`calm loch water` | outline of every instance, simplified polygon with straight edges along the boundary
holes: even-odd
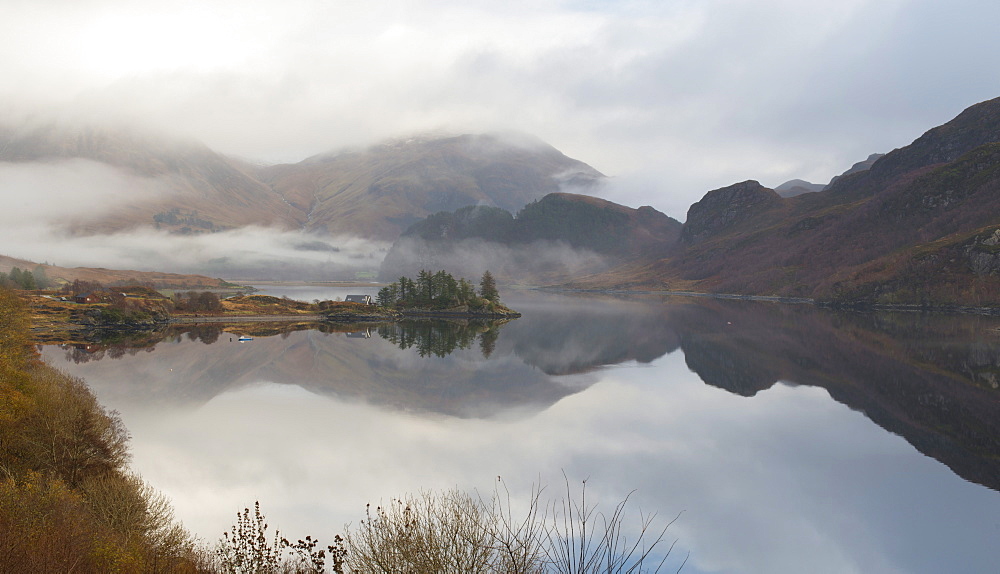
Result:
[[[554,497],[561,492],[564,473],[573,482],[588,479],[588,495],[609,507],[633,491],[632,508],[670,519],[684,511],[666,537],[678,540],[671,572],[690,551],[684,572],[1000,572],[1000,322],[997,318],[908,314],[841,314],[809,307],[698,299],[580,297],[511,292],[505,300],[524,316],[503,326],[422,323],[254,334],[253,342],[237,342],[239,331],[221,332],[210,326],[81,348],[47,346],[42,353],[48,362],[87,379],[104,404],[119,411],[133,436],[134,468],[172,499],[178,515],[190,529],[211,542],[228,529],[238,511],[258,499],[270,523],[291,536],[315,535],[325,540],[364,517],[364,505],[422,489],[462,488],[490,494],[499,475],[516,495],[526,495],[534,483],[543,482]]]

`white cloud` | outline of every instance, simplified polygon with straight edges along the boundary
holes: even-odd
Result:
[[[829,2],[703,0],[684,2],[454,2],[437,0],[362,3],[307,0],[175,2],[93,0],[76,3],[11,2],[0,26],[0,99],[23,109],[44,105],[89,118],[140,122],[198,138],[223,152],[272,161],[296,161],[312,154],[412,132],[443,128],[455,131],[510,129],[533,133],[608,174],[657,183],[634,202],[652,205],[682,220],[685,208],[708,190],[751,178],[773,186],[795,176],[823,182],[873,152],[899,147],[976,102],[1000,95],[1000,77],[983,71],[997,68],[1000,40],[991,27],[1000,15],[1000,5],[966,0],[942,5],[904,0]]]
[[[111,267],[119,269],[197,273],[235,278],[316,279],[352,278],[355,270],[376,271],[390,243],[345,236],[333,236],[252,226],[209,234],[176,235],[146,227],[110,234],[68,235],[65,224],[90,216],[99,216],[123,197],[133,200],[150,199],[170,192],[169,186],[154,178],[145,178],[91,160],[73,159],[48,162],[0,164],[0,193],[5,207],[0,212],[0,254],[67,267]]]

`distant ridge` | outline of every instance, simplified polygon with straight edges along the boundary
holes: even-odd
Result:
[[[553,193],[525,206],[515,215],[496,207],[470,206],[454,211],[434,214],[408,228],[393,245],[382,264],[379,276],[384,280],[414,273],[422,268],[445,269],[462,275],[477,276],[487,269],[503,281],[531,283],[561,281],[576,275],[598,272],[623,261],[663,256],[676,242],[681,229],[679,222],[648,206],[635,209],[597,198],[578,194]]]
[[[799,179],[794,179],[773,188],[781,197],[791,197],[805,193],[809,193],[822,191],[827,185],[811,183],[807,181]]]
[[[100,283],[104,285],[151,285],[157,288],[176,288],[181,289],[214,288],[222,287],[228,285],[225,281],[201,275],[191,275],[157,272],[107,269],[103,268],[89,268],[85,267],[69,268],[46,264],[0,255],[0,272],[9,273],[14,267],[33,272],[40,267],[48,279],[58,284],[71,283],[77,280]]]

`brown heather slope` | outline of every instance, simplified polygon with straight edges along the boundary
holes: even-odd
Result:
[[[104,285],[152,285],[157,288],[187,289],[210,288],[219,288],[228,285],[224,280],[200,275],[188,275],[158,272],[118,270],[99,268],[68,268],[28,261],[0,255],[0,272],[9,273],[14,267],[33,272],[40,266],[51,281],[71,283],[76,280],[100,283]]]
[[[874,162],[869,170],[846,175],[821,192],[783,198],[755,182],[746,182],[710,192],[690,209],[682,233],[682,246],[673,257],[577,281],[573,286],[598,288],[610,286],[682,288],[709,292],[806,297],[841,303],[1000,306],[1000,109],[1000,98],[973,106],[947,124],[931,130],[909,146],[895,150]]]

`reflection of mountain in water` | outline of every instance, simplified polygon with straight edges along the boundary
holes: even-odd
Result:
[[[807,307],[720,301],[706,301],[671,314],[688,366],[707,383],[747,397],[782,381],[824,387],[835,400],[863,413],[885,429],[902,436],[920,451],[946,464],[962,477],[1000,491],[1000,392],[996,381],[1000,368],[1000,339],[996,331],[996,317],[927,315],[912,313],[842,314]]]
[[[574,298],[552,296],[538,298],[516,305],[524,316],[505,328],[499,347],[508,348],[526,363],[535,366],[550,375],[558,375],[587,372],[599,367],[633,361],[648,363],[679,348],[679,341],[670,319],[671,307],[632,300],[604,297]]]
[[[511,356],[484,360],[481,349],[456,349],[449,355],[421,357],[414,348],[400,349],[375,334],[375,328],[353,328],[348,332],[292,331],[270,336],[255,335],[254,341],[241,343],[236,335],[216,329],[177,331],[153,344],[129,349],[120,342],[107,345],[48,347],[43,352],[49,361],[56,364],[60,357],[71,364],[71,371],[87,379],[102,399],[113,405],[118,401],[173,404],[205,402],[222,393],[263,381],[300,386],[313,392],[418,412],[435,412],[457,416],[484,416],[511,409],[535,410],[546,407],[573,391]]]
[[[223,392],[261,381],[299,385],[311,391],[414,411],[428,411],[460,416],[485,416],[511,409],[540,410],[596,381],[592,369],[629,360],[648,362],[678,347],[677,339],[663,315],[667,307],[607,299],[585,300],[540,296],[530,298],[524,317],[506,324],[475,321],[414,321],[380,325],[339,326],[294,324],[285,328],[276,323],[255,326],[183,325],[159,334],[142,333],[82,346],[64,346],[64,359],[78,365],[74,370],[98,386],[101,397],[119,396],[126,400],[159,401],[167,403],[204,402]],[[252,343],[240,344],[234,332],[245,332],[256,337]],[[549,375],[576,375],[572,386]],[[58,351],[50,347],[45,353],[51,362]]]
[[[709,384],[749,398],[779,381],[824,387],[835,400],[864,413],[880,426],[905,438],[920,451],[945,463],[963,478],[1000,490],[1000,340],[997,318],[888,313],[844,314],[811,307],[703,299],[672,299],[666,304],[600,297],[582,298],[538,294],[516,302],[524,317],[499,327],[460,322],[344,328],[361,337],[307,330],[258,337],[250,344],[231,342],[230,334],[204,327],[172,334],[164,340],[141,336],[132,347],[120,340],[105,347],[67,348],[64,358],[77,361],[102,356],[119,359],[79,363],[73,372],[104,386],[99,396],[125,395],[144,401],[203,402],[220,393],[260,381],[295,384],[313,391],[411,411],[470,417],[487,416],[508,410],[540,410],[596,381],[595,368],[630,361],[649,362],[680,347],[690,368]],[[45,355],[54,363],[59,349],[47,348]]]

